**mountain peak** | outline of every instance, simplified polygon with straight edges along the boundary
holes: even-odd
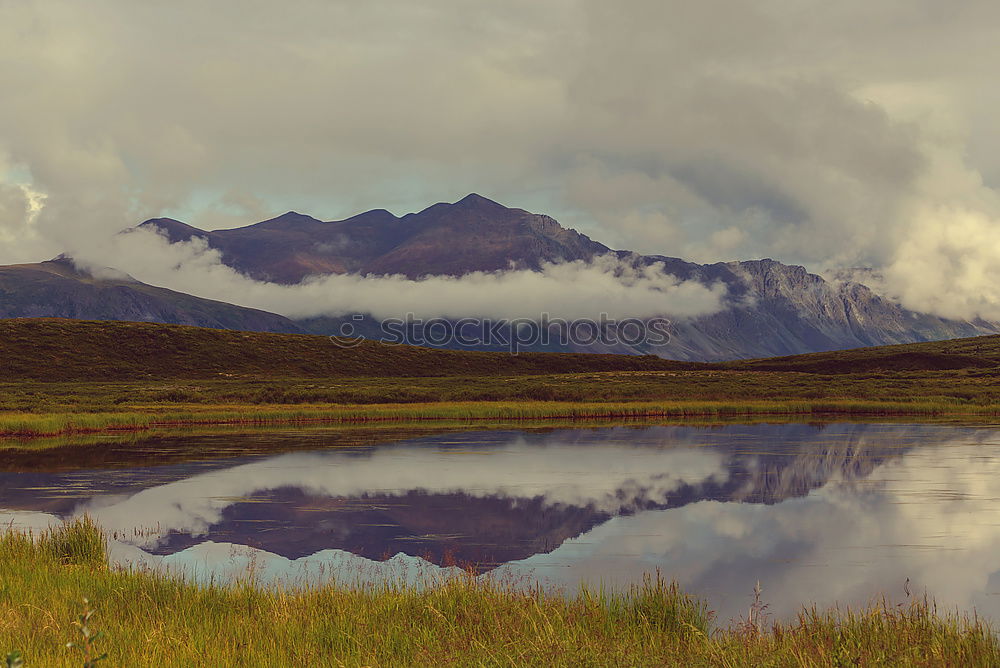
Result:
[[[294,211],[288,211],[275,217],[244,227],[240,227],[217,231],[227,233],[250,229],[288,229],[306,223],[320,223],[323,222],[311,216]]]
[[[187,225],[181,221],[167,217],[155,217],[147,220],[139,224],[139,227],[163,225]]]
[[[379,208],[366,211],[346,219],[338,221],[331,221],[334,223],[367,223],[390,222],[394,222],[399,219],[388,210],[383,208]]]
[[[507,208],[495,201],[475,193],[470,193],[453,204],[452,206],[459,206],[467,208],[496,208],[505,209]]]
[[[314,221],[318,222],[318,219],[315,218],[306,214],[303,214],[293,210],[291,210],[264,222],[295,222]]]
[[[188,241],[193,237],[205,237],[204,231],[180,221],[170,218],[162,217],[147,220],[140,224],[136,229],[153,229],[166,236],[171,243],[175,243]]]
[[[454,202],[438,202],[417,213],[409,213],[403,216],[402,220],[411,221],[415,219],[419,220],[428,216],[435,217],[444,215],[453,219],[457,216],[458,218],[478,219],[487,218],[493,216],[506,218],[513,214],[526,213],[519,209],[511,209],[497,202],[476,193],[471,193]]]

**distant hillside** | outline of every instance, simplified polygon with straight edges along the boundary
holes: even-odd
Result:
[[[257,279],[293,284],[310,275],[336,273],[426,275],[460,275],[474,271],[496,271],[513,266],[534,269],[546,262],[586,260],[609,253],[642,266],[661,262],[665,271],[681,279],[724,284],[730,297],[720,312],[695,319],[672,318],[666,307],[662,316],[673,320],[673,338],[667,345],[633,347],[622,345],[609,349],[561,348],[569,352],[607,352],[656,355],[677,360],[716,361],[955,338],[1000,333],[1000,325],[992,322],[951,320],[906,309],[855,281],[829,281],[802,268],[767,259],[702,265],[667,256],[645,256],[611,249],[559,224],[550,217],[507,207],[473,193],[455,203],[438,203],[418,213],[397,217],[385,210],[374,210],[341,221],[325,222],[293,212],[254,225],[228,230],[204,231],[171,219],[153,219],[142,225],[157,228],[173,242],[199,237],[219,251],[224,263]],[[299,321],[301,327],[318,334],[338,333],[343,320],[320,317]],[[349,320],[362,334],[379,335],[377,323],[370,319],[360,323]],[[595,304],[595,317],[605,305]]]
[[[599,372],[668,371],[671,384],[679,382],[673,372],[704,371],[800,372],[819,375],[886,373],[917,371],[960,371],[965,374],[1000,374],[1000,336],[882,347],[715,364],[678,362],[650,356],[543,353],[529,353],[513,356],[505,353],[467,352],[366,342],[348,349],[323,336],[244,332],[148,323],[83,321],[55,319],[13,319],[0,321],[0,381],[24,380],[105,380],[247,378],[252,379],[309,378],[476,377]]]
[[[135,321],[169,323],[213,328],[273,332],[303,332],[302,328],[283,316],[197,297],[141,283],[126,275],[111,271],[99,272],[97,276],[78,270],[70,260],[60,259],[36,264],[0,266],[0,318],[26,318],[49,317],[112,321]]]
[[[46,380],[101,380],[229,378],[283,378],[476,376],[646,370],[676,370],[693,366],[654,357],[576,354],[524,354],[516,356],[500,353],[464,352],[366,342],[354,348],[342,348],[325,336],[242,332],[137,322],[103,322],[48,319],[0,319],[0,382],[21,379]]]
[[[991,375],[995,375],[1000,369],[1000,336],[982,336],[944,341],[866,348],[783,357],[758,359],[715,365],[716,368],[740,370],[795,372],[829,375],[859,373],[883,373],[917,371],[966,371],[978,374],[992,369]]]

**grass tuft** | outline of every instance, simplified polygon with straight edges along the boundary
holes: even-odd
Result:
[[[42,532],[37,541],[38,549],[47,556],[64,564],[95,568],[107,563],[105,535],[88,515],[79,519],[72,522],[59,524]]]

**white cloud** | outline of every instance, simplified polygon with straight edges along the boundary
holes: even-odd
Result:
[[[460,277],[434,276],[414,280],[401,276],[365,277],[357,275],[333,275],[311,278],[296,286],[255,281],[222,264],[218,251],[208,248],[204,240],[173,244],[149,229],[141,229],[114,238],[109,244],[89,245],[73,252],[83,267],[112,265],[140,280],[201,296],[296,317],[369,313],[378,318],[401,318],[411,313],[421,318],[443,317],[526,318],[538,320],[542,314],[565,319],[597,319],[603,313],[614,319],[668,315],[679,318],[717,312],[726,293],[723,284],[707,286],[696,281],[681,281],[663,272],[661,263],[639,268],[610,255],[590,261],[545,265],[541,271],[519,270],[473,273]]]
[[[892,262],[884,271],[886,289],[908,307],[949,317],[964,318],[979,316],[991,319],[1000,319],[1000,293],[996,286],[1000,285],[1000,218],[993,218],[982,212],[961,206],[942,206],[915,211],[910,229],[896,251]]]

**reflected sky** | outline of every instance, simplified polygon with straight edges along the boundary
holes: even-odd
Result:
[[[118,536],[111,546],[115,561],[178,569],[198,577],[231,578],[252,571],[263,580],[285,579],[303,582],[394,577],[411,581],[468,566],[483,574],[573,588],[581,581],[622,587],[657,569],[708,600],[724,622],[746,610],[758,579],[771,613],[786,618],[804,604],[861,604],[881,593],[902,601],[906,579],[912,592],[927,591],[945,606],[976,607],[981,613],[1000,618],[1000,429],[936,425],[782,425],[625,427],[531,431],[489,431],[428,435],[377,446],[332,447],[311,431],[300,438],[317,440],[317,447],[288,453],[127,468],[80,468],[48,472],[0,471],[0,522],[34,527],[87,513]]]

